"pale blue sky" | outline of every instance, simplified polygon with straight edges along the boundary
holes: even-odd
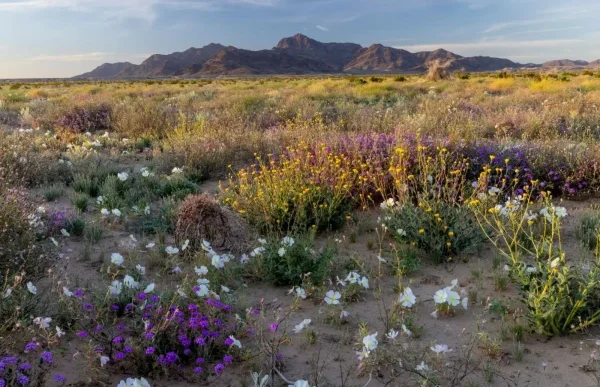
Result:
[[[129,61],[137,64],[152,53],[169,53],[214,42],[249,49],[271,48],[282,38],[299,32],[323,42],[355,42],[366,46],[376,43],[405,48],[410,51],[430,50],[442,47],[462,55],[484,55],[504,57],[523,63],[565,58],[591,60],[600,59],[600,28],[597,21],[600,14],[600,0],[586,0],[353,0],[0,0],[0,78],[37,77],[68,77],[87,71],[104,62]]]

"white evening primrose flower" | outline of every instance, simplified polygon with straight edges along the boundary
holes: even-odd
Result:
[[[50,317],[38,317],[34,319],[33,322],[40,327],[40,328],[45,329],[49,328],[49,325],[52,320]]]
[[[445,345],[436,344],[435,346],[431,347],[431,350],[435,353],[439,355],[441,353],[445,353],[453,351],[451,350],[453,349],[449,349],[447,345],[443,344]]]
[[[304,380],[296,380],[293,385],[288,385],[288,387],[310,387],[309,382]]]
[[[172,173],[175,174],[179,174],[183,173],[183,169],[181,168],[175,167],[172,169]]]
[[[189,239],[186,239],[183,244],[181,248],[182,251],[184,251],[188,248],[189,244]]]
[[[67,297],[71,297],[73,296],[73,292],[70,291],[67,287],[63,287],[63,294]]]
[[[146,206],[144,210],[144,214],[146,215],[150,215],[151,211],[151,210],[150,206]]]
[[[468,303],[469,301],[468,297],[464,297],[461,301],[461,303],[464,309],[467,310],[468,308]]]
[[[411,335],[412,337],[412,332],[407,328],[405,324],[403,324],[402,323],[401,328],[404,333],[405,334],[410,337]]]
[[[351,284],[354,284],[360,281],[360,275],[355,271],[353,271],[349,273],[346,278],[345,281],[347,281]]]
[[[408,287],[404,289],[404,290],[400,297],[399,301],[403,307],[407,307],[409,308],[413,306],[416,302],[416,298],[413,293],[411,289]]]
[[[142,275],[145,275],[146,273],[146,269],[145,267],[140,265],[141,264],[137,264],[136,266],[136,270]]]
[[[328,304],[331,305],[336,305],[340,303],[341,294],[337,291],[329,290],[326,294],[324,301]]]
[[[60,230],[61,234],[66,237],[70,237],[70,233],[65,229],[64,228]]]
[[[206,297],[209,293],[210,291],[207,285],[199,285],[196,291],[196,295],[200,297]]]
[[[229,293],[230,291],[230,290],[227,286],[221,285],[221,290],[226,293]]]
[[[124,260],[124,259],[122,255],[118,253],[112,253],[111,256],[111,263],[117,265],[117,266],[121,266],[123,264]]]
[[[392,329],[386,334],[386,338],[390,339],[388,340],[392,340],[396,339],[399,334],[399,332],[398,332],[393,329]]]
[[[35,285],[31,282],[28,282],[26,285],[29,292],[35,295],[37,295],[37,289]]]
[[[155,243],[153,242],[149,242],[145,247],[148,249],[150,249],[154,247],[155,245]]]
[[[122,290],[122,284],[120,281],[116,280],[112,282],[112,283],[109,287],[109,291],[111,295],[120,295]]]
[[[258,241],[259,243],[263,245],[267,243],[267,240],[263,238],[259,238]]]
[[[121,172],[120,174],[119,172],[117,176],[120,181],[125,181],[127,180],[129,175],[128,174],[127,172]]]
[[[342,320],[346,318],[350,315],[350,313],[344,310],[343,309],[340,313],[340,319]]]
[[[205,278],[200,278],[197,280],[197,284],[200,285],[208,285],[210,284],[210,280]]]
[[[304,299],[306,299],[307,295],[306,296],[306,291],[302,288],[301,287],[297,287],[295,290],[297,298],[298,297]]]
[[[292,247],[293,246],[295,242],[294,238],[287,236],[282,239],[282,244],[288,246],[288,247]]]
[[[530,274],[533,273],[537,272],[537,268],[532,266],[528,266],[525,271]]]
[[[454,291],[451,291],[447,292],[447,303],[452,306],[456,306],[459,305],[460,301],[460,297],[458,293]]]
[[[175,247],[169,246],[168,245],[165,249],[165,252],[170,255],[174,255],[179,253],[179,249]]]
[[[419,371],[428,371],[429,369],[429,367],[422,361],[418,366],[417,364],[416,370]]]
[[[282,246],[280,249],[279,247],[278,254],[281,258],[282,257],[285,255],[286,251]]]
[[[101,213],[103,216],[107,216],[111,213],[110,212],[108,209],[104,208],[101,209]]]
[[[406,237],[407,235],[406,231],[405,230],[400,228],[396,230],[397,234],[403,237]]]
[[[100,356],[100,361],[101,367],[103,367],[109,362],[110,358],[106,356]]]
[[[551,268],[553,269],[557,267],[560,263],[560,257],[559,259],[558,257],[553,260],[552,260],[551,264]]]
[[[439,290],[434,294],[434,302],[437,304],[442,304],[447,302],[448,296],[447,292],[443,289]]]
[[[59,243],[52,237],[50,238],[53,244],[57,247],[58,247]]]
[[[360,279],[359,283],[363,288],[368,289],[369,287],[369,281],[367,277],[365,276],[364,276]]]
[[[364,346],[368,351],[372,351],[376,349],[378,345],[378,342],[376,338],[378,334],[376,331],[374,334],[369,335],[365,336],[362,340]]]
[[[148,285],[147,286],[144,290],[143,292],[147,294],[147,293],[151,293],[153,292],[155,288],[155,284],[153,283],[152,283]]]
[[[568,215],[567,210],[563,207],[556,207],[554,211],[554,213],[558,218],[562,218],[567,216]]]
[[[232,335],[228,337],[234,342],[230,345],[232,346],[235,346],[241,349],[242,347],[242,346],[241,342]]]
[[[240,258],[240,263],[245,265],[246,264],[250,261],[250,259],[248,255],[246,254],[242,254],[242,256]]]
[[[65,335],[65,332],[59,327],[57,326],[55,327],[56,331],[56,336],[59,338]]]
[[[113,215],[117,217],[121,217],[122,213],[119,209],[112,209],[112,211],[111,211]]]
[[[123,284],[128,288],[133,289],[138,287],[138,283],[136,282],[134,278],[129,275],[125,275],[123,279]]]
[[[359,361],[361,361],[366,358],[368,358],[370,352],[369,351],[366,347],[363,347],[361,351],[356,352],[356,354],[358,358]]]
[[[208,274],[208,268],[205,266],[200,266],[200,268],[196,267],[194,269],[195,273],[199,276],[203,276]]]
[[[224,267],[224,260],[218,255],[213,255],[211,259],[211,264],[216,268],[220,269]]]

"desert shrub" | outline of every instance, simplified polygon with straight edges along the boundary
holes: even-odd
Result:
[[[88,200],[88,196],[84,194],[75,194],[72,199],[72,203],[75,208],[81,213],[86,212],[88,208],[89,202]]]
[[[0,131],[0,168],[5,169],[4,179],[11,181],[18,181],[19,184],[23,184],[31,187],[58,182],[67,183],[72,179],[72,172],[70,167],[63,159],[62,163],[52,152],[45,150],[37,145],[33,134],[23,134],[19,133],[9,134]]]
[[[221,207],[219,203],[207,194],[200,194],[198,195],[190,195],[183,201],[179,207],[175,232],[177,239],[181,241],[189,240],[190,249],[195,250],[199,249],[204,241],[208,241],[214,246],[218,248],[223,248],[237,252],[246,251],[250,245],[250,232],[247,226],[241,218],[237,215],[226,208]]]
[[[273,156],[266,160],[258,156],[255,166],[248,169],[241,169],[222,191],[224,203],[246,218],[251,223],[263,231],[304,231],[314,228],[319,230],[339,227],[344,223],[346,215],[353,205],[350,195],[359,171],[351,168],[352,162],[342,154],[331,152],[324,146],[312,149],[305,143],[296,148],[289,148],[277,161]]]
[[[137,98],[127,99],[114,106],[111,125],[115,131],[125,136],[136,138],[151,136],[149,137],[161,138],[175,123],[177,119],[177,111],[164,105],[161,105],[149,99]]]
[[[396,82],[403,82],[407,81],[407,78],[403,76],[396,76],[392,79]]]
[[[595,251],[598,247],[598,241],[600,237],[600,213],[595,213],[593,214],[587,214],[582,217],[579,226],[577,227],[576,234],[577,238],[590,250]]]
[[[58,119],[57,124],[69,130],[74,133],[81,133],[99,131],[105,131],[111,129],[111,107],[106,104],[100,104],[98,105],[74,106],[71,110]]]
[[[83,236],[85,231],[86,231],[86,223],[84,219],[80,217],[79,217],[72,219],[68,219],[68,221],[66,227],[66,231],[70,233],[72,236],[81,237]]]
[[[550,195],[544,192],[539,200],[529,200],[527,192],[498,205],[497,196],[480,195],[471,202],[474,213],[488,238],[506,259],[511,277],[518,284],[520,292],[528,309],[528,319],[538,333],[549,336],[579,332],[596,323],[600,317],[598,309],[600,285],[600,258],[598,254],[594,263],[586,267],[575,260],[571,263],[562,247],[561,228],[561,221],[567,214],[566,208],[553,205]],[[483,173],[479,181],[480,186],[487,187],[489,173]],[[546,232],[540,233],[539,228],[534,226],[538,222],[542,222]]]
[[[432,207],[418,206],[410,204],[386,207],[384,224],[392,231],[394,239],[401,243],[414,243],[417,247],[430,254],[432,258],[438,262],[461,253],[473,252],[483,241],[484,237],[479,228],[469,209],[463,206],[449,205],[445,203],[432,203]]]
[[[90,224],[85,227],[84,232],[84,237],[87,242],[91,244],[95,244],[99,242],[102,238],[104,231],[103,227],[97,224]]]
[[[35,211],[27,199],[27,195],[25,191],[7,186],[5,181],[2,181],[0,172],[0,289],[5,279],[17,273],[21,273],[30,278],[34,278],[46,269],[50,262],[51,254],[43,251],[42,246],[37,241],[37,234],[36,229],[42,225],[40,213]]]
[[[47,202],[52,202],[56,200],[61,197],[64,193],[64,187],[61,185],[55,184],[51,186],[46,188],[45,188],[42,194],[44,198]]]
[[[254,258],[259,266],[262,279],[277,286],[301,285],[307,278],[310,283],[317,285],[327,278],[329,268],[335,255],[335,249],[329,245],[317,251],[313,250],[314,233],[307,233],[294,236],[287,236],[281,239],[273,237],[267,238],[263,244],[255,252],[259,253]]]
[[[394,232],[394,237],[401,242],[411,242],[431,255],[438,262],[462,252],[467,252],[475,248],[482,242],[483,238],[478,226],[468,208],[464,207],[463,199],[466,193],[465,184],[469,166],[468,161],[450,152],[445,148],[433,148],[418,144],[414,153],[398,147],[390,161],[390,170],[394,184],[393,197],[380,204],[385,211],[384,224]]]
[[[431,81],[437,81],[442,80],[447,78],[448,76],[446,69],[438,62],[440,61],[436,61],[429,66],[428,71],[426,78]]]
[[[96,197],[99,195],[100,187],[103,182],[104,181],[100,181],[98,177],[90,174],[79,173],[74,176],[73,181],[71,185],[73,189],[77,192],[86,194],[91,197]]]

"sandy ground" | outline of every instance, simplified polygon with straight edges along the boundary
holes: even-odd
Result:
[[[413,290],[419,302],[415,307],[417,324],[423,326],[422,337],[407,339],[415,346],[428,347],[434,343],[447,345],[454,350],[447,358],[451,360],[479,326],[493,337],[512,319],[511,314],[504,316],[489,310],[488,305],[492,300],[500,300],[512,312],[521,307],[514,285],[509,283],[507,292],[495,291],[493,279],[493,252],[490,246],[484,246],[479,253],[458,259],[455,264],[448,266],[432,264],[424,257],[420,270],[404,279]],[[302,335],[292,335],[292,340],[281,349],[286,359],[285,375],[291,380],[304,379],[315,372],[314,362],[318,361],[324,386],[365,386],[367,376],[356,377],[356,332],[359,323],[367,323],[371,331],[377,330],[381,338],[385,332],[380,316],[381,299],[389,303],[398,296],[394,291],[397,278],[387,271],[381,282],[382,293],[378,296],[371,291],[364,292],[359,302],[349,304],[345,309],[351,314],[345,325],[331,325],[323,322],[319,312],[322,307],[320,300],[302,300],[299,309],[289,317],[290,327],[306,318],[312,319],[311,329],[319,333],[316,344],[308,344]],[[502,352],[499,358],[491,361],[499,375],[490,384],[484,381],[480,367],[468,380],[477,382],[471,385],[516,386],[596,386],[596,382],[579,368],[589,362],[591,352],[595,349],[599,331],[595,328],[582,334],[548,339],[532,334],[524,336],[525,353],[522,361],[517,361],[512,354],[513,343],[509,340],[502,342]],[[53,269],[71,279],[71,283],[87,287],[99,283],[99,256],[108,259],[110,252],[124,249],[130,243],[129,233],[118,228],[106,228],[102,240],[92,248],[90,261],[81,260],[85,242],[77,238],[60,238],[61,257]],[[58,371],[64,373],[70,383],[82,384],[100,379],[99,385],[114,385],[126,375],[90,375],[84,357],[77,354],[85,351],[78,340],[65,341],[56,358]],[[451,317],[433,318],[430,314],[433,310],[432,294],[455,278],[459,280],[459,289],[477,290],[478,301],[467,310],[461,310]],[[349,237],[350,229],[321,237],[320,243],[327,239],[343,238],[344,242],[339,245],[339,256],[358,256],[369,265],[374,276],[378,265],[376,249],[368,249],[368,242],[377,240],[374,230],[368,227],[352,244]],[[274,306],[288,307],[293,301],[286,288],[277,288],[258,283],[250,285],[244,293],[248,303],[257,305],[262,299]],[[588,210],[592,201],[582,202],[563,202],[570,214],[565,223],[566,250],[575,257],[587,254],[575,239],[574,228],[581,214]],[[235,371],[209,385],[216,386],[240,386],[249,384],[249,364],[235,365]],[[370,381],[369,386],[414,386],[414,381],[407,375],[394,379],[383,369]],[[55,209],[71,209],[68,192],[59,201],[45,205]],[[175,380],[152,380],[152,386],[188,386],[186,382]],[[217,182],[211,180],[202,187],[205,192],[214,193],[218,188]],[[351,380],[345,384],[341,381],[340,370],[350,370]],[[375,211],[364,215],[373,224],[377,215]],[[485,358],[482,348],[476,348],[475,355],[479,358]],[[86,220],[91,221],[97,217],[87,213]],[[44,202],[39,193],[34,193],[39,202]],[[278,381],[275,386],[285,385]]]

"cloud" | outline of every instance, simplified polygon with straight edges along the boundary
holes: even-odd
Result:
[[[320,25],[316,25],[316,28],[323,31],[329,31],[329,29],[325,27]]]
[[[272,7],[280,4],[284,0],[100,0],[0,0],[0,11],[23,12],[40,11],[50,9],[62,9],[79,12],[96,13],[105,18],[113,20],[136,19],[152,22],[158,17],[160,10],[165,8],[210,11],[216,11],[231,7],[243,5],[262,7]]]

